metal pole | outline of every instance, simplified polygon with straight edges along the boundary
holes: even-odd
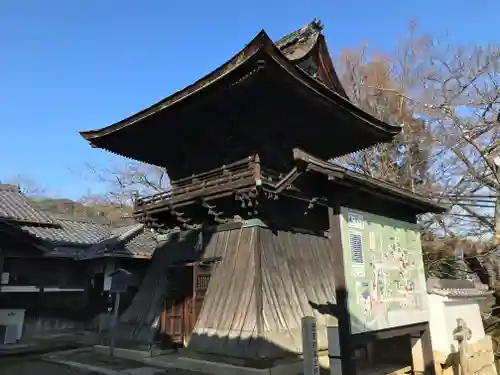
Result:
[[[113,329],[117,323],[118,319],[118,314],[120,299],[120,292],[116,292],[118,293],[115,293],[115,297],[113,313],[113,319],[110,332],[111,337],[110,350],[110,356],[112,357],[114,356],[115,342],[114,336]]]

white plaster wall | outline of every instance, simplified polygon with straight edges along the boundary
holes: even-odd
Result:
[[[449,352],[449,341],[446,337],[444,328],[446,325],[444,310],[443,297],[432,294],[428,294],[429,312],[430,318],[429,322],[431,334],[431,338],[433,350],[441,351],[447,353]]]
[[[0,324],[5,325],[15,325],[17,329],[17,339],[20,340],[22,336],[23,329],[25,317],[25,310],[21,309],[2,309],[0,312]]]
[[[444,306],[446,322],[446,336],[450,338],[450,344],[449,344],[453,351],[457,351],[458,350],[456,341],[452,339],[453,331],[456,327],[458,318],[462,318],[470,329],[472,334],[470,342],[475,342],[485,337],[484,327],[482,321],[478,301],[448,300],[444,300]]]
[[[430,294],[428,297],[430,312],[430,325],[433,350],[439,351],[446,354],[456,351],[457,342],[453,338],[453,331],[456,327],[458,317],[464,319],[467,325],[472,331],[471,343],[485,337],[484,327],[482,322],[478,300],[454,299],[450,299],[446,297]]]

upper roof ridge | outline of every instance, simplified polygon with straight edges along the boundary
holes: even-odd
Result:
[[[309,37],[314,34],[319,34],[324,28],[321,22],[317,19],[313,19],[313,21],[290,33],[281,38],[277,41],[275,43],[278,48],[282,49],[286,47],[291,44],[296,43],[298,40]]]

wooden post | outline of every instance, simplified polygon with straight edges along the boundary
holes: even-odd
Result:
[[[304,375],[319,375],[320,371],[319,370],[318,351],[317,344],[317,332],[316,319],[311,316],[306,316],[302,318],[302,333],[303,353],[304,371]]]
[[[410,338],[412,350],[412,369],[414,374],[425,374],[425,363],[424,359],[422,341],[421,336],[416,337],[411,335]]]
[[[345,277],[341,230],[340,221],[340,207],[337,203],[333,203],[334,207],[329,207],[328,210],[331,250],[334,258],[334,263],[335,297],[335,310],[331,313],[336,316],[338,320],[338,332],[339,340],[340,358],[329,358],[341,362],[341,373],[338,375],[357,375],[357,370],[355,361],[353,358],[351,339],[351,321],[348,306],[348,294]]]
[[[114,356],[115,342],[113,329],[116,325],[118,320],[118,312],[120,301],[120,292],[116,292],[115,295],[114,307],[113,316],[113,320],[111,326],[112,329],[110,331],[111,338],[110,347],[110,356],[112,357]]]
[[[422,355],[424,370],[425,375],[436,375],[436,367],[434,359],[434,355],[433,350],[429,323],[427,323],[425,330],[421,332],[420,338],[422,350]]]
[[[2,248],[0,248],[0,277],[3,272],[4,260],[4,254]]]
[[[457,326],[453,332],[453,338],[458,342],[459,348],[459,359],[460,375],[470,375],[469,369],[468,352],[467,348],[468,342],[472,336],[471,331],[467,326],[465,322],[462,318],[457,318]]]
[[[2,286],[1,281],[3,272],[4,262],[4,254],[2,248],[0,248],[0,292],[1,294]]]

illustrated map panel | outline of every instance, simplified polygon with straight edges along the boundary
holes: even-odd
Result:
[[[351,328],[353,334],[403,326],[428,321],[427,293],[420,238],[420,233],[416,225],[399,221],[368,213],[342,208],[341,213],[341,226],[346,282],[348,293],[348,305],[351,317]]]

